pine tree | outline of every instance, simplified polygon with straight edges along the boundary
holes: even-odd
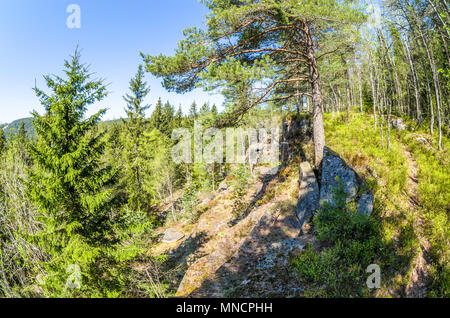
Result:
[[[127,171],[126,176],[126,187],[129,198],[128,202],[131,208],[136,209],[140,209],[145,203],[145,196],[143,190],[143,183],[144,173],[141,168],[145,159],[143,148],[145,147],[144,137],[145,125],[145,111],[151,106],[147,105],[143,105],[143,101],[148,94],[150,90],[147,84],[144,80],[144,72],[141,64],[134,78],[130,82],[130,88],[131,94],[127,94],[123,97],[127,104],[125,111],[128,118],[124,122],[126,128],[127,134],[125,141],[125,149],[126,167]]]
[[[44,214],[48,215],[47,226],[58,228],[65,224],[66,233],[77,233],[93,241],[102,237],[102,231],[107,229],[105,209],[111,199],[111,190],[107,187],[114,179],[114,172],[101,164],[99,160],[103,152],[105,146],[102,140],[102,134],[96,134],[95,129],[97,124],[106,110],[101,110],[85,120],[85,115],[88,106],[103,99],[108,94],[102,80],[92,80],[87,66],[80,63],[80,55],[77,47],[71,60],[66,60],[64,66],[65,78],[57,76],[43,76],[50,91],[49,95],[36,87],[34,90],[45,110],[45,114],[41,116],[35,111],[33,112],[37,141],[29,146],[29,153],[35,164],[34,168],[28,170],[30,180],[27,185],[29,197]]]
[[[206,30],[194,27],[185,31],[185,38],[180,42],[175,56],[156,55],[144,55],[146,70],[163,79],[163,86],[171,91],[182,92],[189,91],[199,85],[210,91],[220,88],[224,89],[247,84],[251,90],[248,99],[231,112],[235,121],[256,106],[274,100],[294,100],[300,94],[295,92],[296,84],[308,83],[313,106],[313,128],[315,152],[315,162],[318,169],[322,161],[325,142],[323,115],[323,99],[319,71],[320,59],[347,49],[349,36],[365,19],[360,6],[353,0],[347,1],[325,0],[316,1],[266,0],[227,1],[221,0],[206,0],[201,2],[211,11],[207,16]]]

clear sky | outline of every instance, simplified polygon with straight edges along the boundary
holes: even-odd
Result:
[[[82,50],[82,61],[91,65],[90,70],[106,80],[110,94],[104,101],[91,107],[89,115],[100,108],[110,108],[104,119],[116,119],[125,116],[122,96],[127,92],[130,78],[136,73],[137,67],[142,61],[139,52],[155,54],[172,54],[182,36],[183,29],[193,26],[203,26],[207,9],[196,0],[0,0],[0,123],[7,123],[19,118],[30,117],[30,112],[34,109],[41,113],[43,110],[32,90],[36,81],[38,88],[46,89],[42,74],[61,74],[63,64],[78,44]],[[166,92],[162,87],[159,80],[147,73],[147,80],[152,89],[145,103],[154,105],[160,96],[164,103],[167,99],[176,107],[181,104],[185,113],[194,99],[199,104],[208,101],[221,105],[223,100],[220,95],[210,95],[200,90],[182,95]],[[66,24],[69,14],[65,11],[70,4],[77,4],[81,9],[81,29],[69,29]]]

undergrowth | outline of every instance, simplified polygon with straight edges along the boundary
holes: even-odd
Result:
[[[305,297],[348,297],[369,296],[371,292],[366,285],[367,274],[366,270],[370,264],[382,264],[381,258],[383,249],[383,245],[378,228],[378,223],[364,214],[360,214],[346,204],[347,194],[343,190],[342,183],[340,188],[335,190],[334,198],[335,204],[324,204],[313,220],[318,241],[327,246],[317,253],[310,245],[305,252],[294,258],[291,263],[294,269],[299,275],[300,281],[306,284]]]

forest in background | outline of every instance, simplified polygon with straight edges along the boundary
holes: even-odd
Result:
[[[299,273],[299,282],[307,282],[313,286],[305,296],[377,296],[373,293],[360,291],[355,282],[363,276],[365,265],[377,260],[393,272],[404,265],[394,254],[407,258],[414,257],[426,240],[432,264],[427,296],[448,297],[450,286],[449,251],[449,186],[448,137],[450,125],[449,86],[449,6],[442,0],[385,0],[379,15],[372,5],[356,1],[201,0],[209,9],[206,29],[192,28],[184,31],[184,37],[173,56],[141,54],[143,63],[131,79],[129,92],[124,92],[125,119],[112,122],[100,122],[106,109],[86,118],[87,107],[103,100],[108,94],[104,81],[93,78],[77,49],[65,63],[62,76],[45,76],[47,88],[33,88],[45,112],[33,112],[34,135],[24,123],[7,132],[0,128],[0,297],[161,297],[172,295],[164,276],[165,255],[149,255],[148,250],[157,240],[156,230],[169,221],[186,220],[194,224],[203,211],[197,207],[202,193],[214,193],[227,177],[234,183],[234,213],[240,215],[249,172],[249,166],[218,163],[175,164],[171,159],[172,147],[177,143],[171,138],[174,128],[193,128],[195,120],[202,120],[203,128],[252,127],[269,118],[283,119],[310,116],[313,130],[313,165],[320,170],[324,146],[330,144],[352,163],[366,165],[379,173],[377,180],[387,181],[383,193],[379,184],[374,186],[377,213],[362,221],[347,212],[346,204],[333,211],[323,210],[315,220],[318,237],[331,245],[320,252],[309,250],[293,261],[292,271]],[[192,105],[187,115],[161,99],[156,105],[146,105],[142,102],[151,91],[145,80],[146,72],[161,78],[165,89],[181,93],[200,87],[208,91],[219,91],[225,98],[224,111],[219,113],[215,104]],[[413,216],[391,212],[403,210],[395,204],[405,188],[407,176],[398,156],[403,155],[402,144],[407,147],[420,167],[417,212],[422,215],[419,234]],[[393,132],[393,120],[403,119],[407,133]],[[387,286],[409,285],[407,281],[398,281],[393,274],[393,281],[382,282]],[[352,267],[350,278],[341,273]],[[406,235],[398,239],[396,231]]]

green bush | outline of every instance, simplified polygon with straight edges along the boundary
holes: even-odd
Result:
[[[238,168],[234,170],[231,174],[232,178],[230,182],[233,190],[232,194],[233,206],[233,216],[239,217],[243,215],[246,209],[246,204],[243,199],[248,190],[247,188],[250,183],[251,177],[251,173],[246,165],[243,164],[238,166]]]

